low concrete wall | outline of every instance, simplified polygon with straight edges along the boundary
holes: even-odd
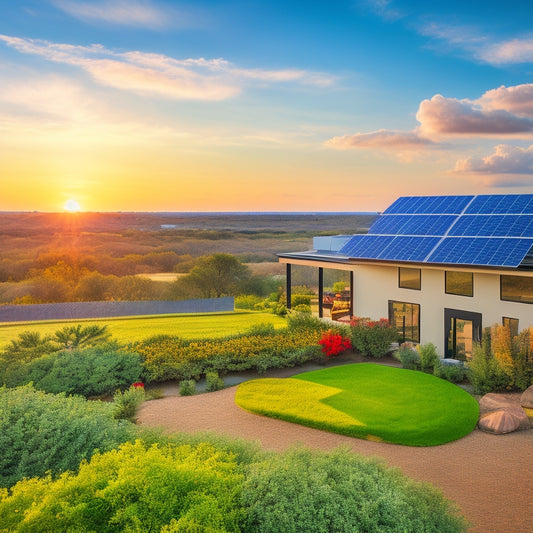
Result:
[[[10,322],[48,320],[101,318],[128,316],[169,314],[190,313],[206,313],[234,311],[234,297],[222,297],[224,298],[172,301],[138,301],[134,302],[124,301],[83,302],[27,305],[0,305],[0,322]]]

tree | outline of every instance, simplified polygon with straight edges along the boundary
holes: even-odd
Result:
[[[218,298],[224,296],[237,294],[241,284],[249,279],[251,274],[250,269],[231,254],[219,253],[208,256],[200,257],[196,264],[188,275],[183,277],[180,281],[184,284],[188,284],[199,292],[200,296],[206,298],[213,297]]]

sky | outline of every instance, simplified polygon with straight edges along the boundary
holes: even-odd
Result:
[[[400,195],[533,193],[533,1],[485,1],[369,0],[323,1],[201,0],[188,2],[163,0],[0,0],[0,211],[59,211],[78,208],[90,211],[382,211]]]

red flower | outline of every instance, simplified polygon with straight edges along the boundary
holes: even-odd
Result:
[[[141,382],[136,382],[132,384],[132,387],[139,388],[144,388],[144,384]]]
[[[322,352],[326,354],[326,356],[335,356],[340,354],[347,350],[351,349],[352,347],[350,339],[347,337],[343,337],[339,334],[329,330],[324,333],[318,343],[322,346]]]

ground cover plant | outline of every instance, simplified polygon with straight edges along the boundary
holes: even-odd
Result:
[[[368,363],[361,363],[304,373],[289,379],[262,379],[245,382],[239,386],[235,398],[237,405],[249,411],[313,427],[360,438],[416,446],[430,446],[452,441],[467,435],[475,428],[479,414],[479,408],[475,399],[463,390],[451,383],[421,372],[405,370]]]
[[[94,320],[85,321],[75,320],[76,323],[80,322],[87,325],[105,325],[112,337],[120,343],[128,343],[137,341],[141,339],[163,334],[179,335],[183,339],[217,338],[244,332],[254,325],[266,323],[270,323],[276,328],[285,327],[286,323],[284,319],[267,312],[236,311],[232,313],[186,314],[157,316],[157,315]],[[0,325],[0,348],[4,348],[21,334],[30,330],[43,336],[50,336],[70,322],[66,321],[46,321],[44,322],[35,322]]]

